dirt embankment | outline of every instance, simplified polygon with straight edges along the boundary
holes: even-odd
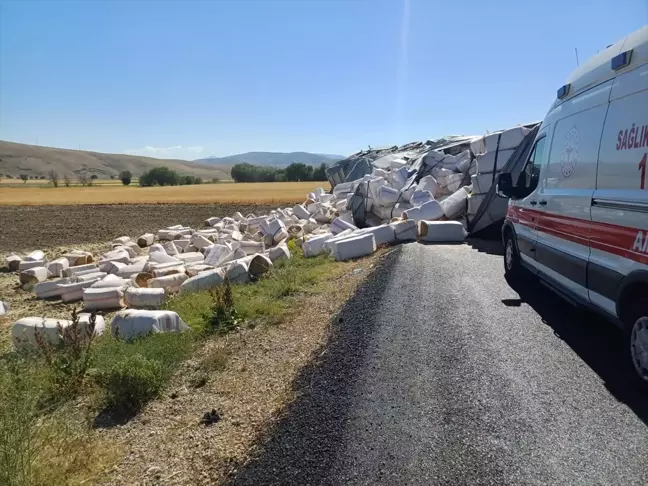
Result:
[[[267,214],[271,209],[276,209],[276,205],[232,204],[203,204],[199,205],[185,204],[145,205],[91,205],[69,206],[30,206],[0,207],[0,255],[9,252],[48,248],[58,246],[75,245],[105,242],[122,235],[134,237],[145,232],[152,232],[167,226],[177,224],[187,225],[195,228],[202,227],[205,219],[212,216],[226,217],[239,210],[244,216],[250,213],[259,214]]]

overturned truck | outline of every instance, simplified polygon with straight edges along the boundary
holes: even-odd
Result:
[[[480,136],[454,136],[386,148],[360,151],[337,163],[326,171],[334,196],[347,198],[347,208],[353,213],[353,223],[360,228],[376,226],[400,217],[416,220],[459,220],[470,234],[474,234],[501,223],[506,213],[507,200],[496,195],[496,178],[503,172],[510,172],[518,178],[539,124],[534,123]]]

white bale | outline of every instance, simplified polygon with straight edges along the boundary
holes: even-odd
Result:
[[[180,239],[182,235],[178,230],[168,229],[161,229],[157,231],[157,236],[160,241],[168,241],[173,240]]]
[[[24,260],[35,262],[36,261],[41,261],[45,260],[45,255],[43,251],[39,250],[35,250],[27,255]]]
[[[339,240],[353,236],[354,231],[350,229],[347,229],[330,238],[324,243],[323,248],[325,252],[331,252],[332,246],[333,243]]]
[[[428,190],[416,190],[412,195],[408,201],[414,206],[420,206],[426,202],[434,200],[432,193]]]
[[[333,233],[325,233],[325,234],[314,236],[309,238],[303,243],[302,248],[304,257],[312,257],[318,255],[324,251],[324,243],[329,239],[333,237]]]
[[[457,221],[420,221],[420,233],[422,241],[431,242],[460,242],[465,240],[467,233],[461,223]]]
[[[430,191],[433,197],[435,197],[438,191],[438,185],[436,180],[431,174],[422,178],[421,179],[416,187],[416,190],[421,191]]]
[[[405,210],[402,215],[404,219],[416,221],[425,220],[436,220],[444,216],[444,212],[442,208],[442,204],[435,200],[431,200],[419,206]]]
[[[240,260],[238,260],[229,264],[226,274],[226,276],[230,282],[236,284],[243,283],[247,283],[249,280],[248,265]]]
[[[416,221],[410,220],[397,221],[399,222],[390,223],[390,226],[394,229],[396,240],[401,241],[416,240],[418,232],[417,225]]]
[[[166,242],[163,246],[165,251],[167,255],[174,257],[183,252],[183,248],[179,246],[181,245],[176,244],[181,240],[174,240],[176,241],[172,241]],[[188,246],[188,243],[187,245],[184,246]]]
[[[124,278],[129,278],[132,276],[144,271],[144,267],[146,263],[145,261],[138,261],[140,262],[133,263],[125,266],[119,269],[116,274],[117,275]]]
[[[60,287],[60,297],[63,302],[72,302],[80,300],[83,298],[83,289],[89,287],[93,284],[100,280],[96,278],[92,280],[78,282],[67,284],[62,284]]]
[[[255,254],[249,264],[248,269],[248,273],[253,277],[257,277],[268,272],[273,267],[273,263],[269,257],[265,255],[261,254]]]
[[[123,245],[115,247],[115,249],[122,249],[128,252],[129,256],[132,258],[134,258],[142,254],[142,250],[139,246],[135,241],[130,241]]]
[[[179,224],[177,225],[175,225],[167,227],[166,229],[173,230],[179,230],[184,228],[184,226]]]
[[[135,337],[155,333],[175,332],[176,333],[188,331],[191,328],[182,320],[178,314],[172,311],[152,310],[137,310],[131,309],[118,312],[115,316],[111,324],[111,333],[125,339],[131,339]]]
[[[69,263],[68,259],[64,258],[59,258],[47,264],[47,268],[50,275],[58,277],[62,277],[63,273],[65,269],[69,268]]]
[[[30,268],[19,273],[19,280],[21,285],[35,285],[36,283],[46,281],[49,275],[48,271],[46,267],[38,267]]]
[[[203,272],[210,270],[215,267],[201,263],[191,263],[186,265],[186,272],[189,277],[193,277]]]
[[[214,226],[221,221],[221,219],[217,217],[211,217],[207,219],[204,221],[205,226],[212,227]]]
[[[357,230],[357,227],[350,223],[338,217],[332,221],[330,228],[331,232],[336,235],[344,231],[349,229],[353,231]]]
[[[502,150],[515,149],[521,142],[525,136],[529,133],[530,129],[520,126],[500,132],[498,132],[484,136],[471,142],[470,147],[472,152],[476,155],[496,151],[497,149]]]
[[[304,236],[304,229],[301,225],[297,224],[292,224],[287,227],[289,238],[300,238]]]
[[[114,275],[107,275],[102,279],[97,281],[90,286],[90,288],[115,288],[119,287],[120,288],[125,286],[128,282],[121,277]]]
[[[124,263],[130,263],[130,259],[131,257],[128,251],[123,247],[121,247],[104,253],[100,257],[98,265],[100,266],[101,262],[112,261],[118,261]]]
[[[358,233],[363,234],[373,234],[376,246],[390,244],[396,241],[396,237],[394,229],[390,224],[382,224],[384,225],[377,226],[370,228],[365,228],[358,231]]]
[[[164,304],[165,296],[165,292],[163,288],[142,288],[128,287],[124,294],[124,301],[128,308],[145,309],[159,309]]]
[[[178,292],[183,282],[189,278],[185,273],[180,274],[174,274],[156,278],[152,278],[147,281],[147,288],[164,288],[167,293]]]
[[[378,187],[376,193],[376,197],[374,203],[381,206],[390,206],[396,203],[400,198],[400,190],[391,187],[387,185],[383,185]]]
[[[33,268],[40,267],[44,267],[48,264],[46,260],[35,261],[29,260],[24,260],[20,262],[19,261],[18,270],[18,271],[22,271]]]
[[[149,255],[151,255],[158,252],[165,254],[166,254],[166,251],[163,245],[159,243],[158,243],[151,245],[149,249]]]
[[[155,235],[151,233],[145,233],[137,238],[137,243],[139,247],[144,248],[150,246],[154,243],[155,239]]]
[[[97,279],[102,279],[107,276],[107,272],[96,271],[85,273],[79,273],[75,274],[72,278],[78,282],[84,282],[93,281]]]
[[[203,262],[205,258],[203,254],[199,252],[190,252],[186,253],[183,253],[176,256],[176,258],[185,263],[199,262]]]
[[[89,263],[91,264],[86,264],[82,265],[72,266],[62,271],[65,277],[70,277],[78,273],[90,270],[94,272],[94,271],[98,271],[97,265],[93,263]]]
[[[123,290],[120,288],[95,288],[91,287],[83,290],[83,295],[84,309],[89,310],[115,309],[124,307],[123,296]]]
[[[153,253],[149,253],[149,262],[160,263],[175,263],[177,264],[182,262],[177,257],[180,255],[172,256],[168,255],[165,250],[164,252],[160,251],[157,251]]]
[[[200,273],[184,281],[181,286],[180,291],[182,293],[187,293],[200,291],[209,289],[220,285],[224,282],[225,274],[224,270],[221,267],[216,269],[208,270]]]
[[[10,272],[14,272],[19,270],[19,266],[22,261],[22,258],[18,255],[13,254],[6,257],[6,261],[7,267]]]
[[[244,251],[246,255],[252,255],[258,253],[263,253],[265,250],[265,246],[263,242],[247,241],[241,241],[239,248]]]
[[[173,266],[166,266],[159,268],[152,269],[151,272],[154,278],[157,278],[169,275],[186,273],[186,269],[184,265],[175,265]]]
[[[126,263],[115,261],[108,262],[104,262],[102,265],[100,262],[100,268],[104,271],[109,274],[117,274],[124,268],[128,266]]]
[[[62,286],[73,282],[70,278],[61,278],[56,280],[50,281],[46,281],[38,283],[34,286],[33,291],[37,298],[45,299],[47,298],[60,297],[65,288]]]
[[[331,254],[336,260],[341,261],[364,256],[369,255],[376,251],[376,242],[373,234],[369,233],[356,235],[346,238],[340,239],[334,242],[331,248]]]
[[[190,241],[190,245],[199,250],[202,248],[209,246],[213,244],[213,242],[211,241],[206,237],[200,234],[196,233],[197,234],[193,234]]]
[[[471,184],[473,188],[473,194],[483,194],[487,193],[493,184],[496,183],[496,179],[494,182],[493,175],[495,174],[476,174],[471,176]]]
[[[268,256],[273,263],[283,259],[290,259],[292,255],[291,255],[290,251],[286,245],[279,245],[268,250]]]
[[[16,349],[23,349],[36,347],[38,346],[36,338],[37,333],[41,336],[44,342],[54,345],[58,345],[61,341],[62,336],[65,341],[66,334],[70,332],[71,321],[66,319],[57,319],[37,317],[27,317],[19,320],[12,326],[12,338],[13,344]],[[78,316],[78,329],[82,337],[89,337],[90,333],[90,313],[80,313]],[[97,314],[95,324],[94,335],[102,335],[106,328],[105,319]],[[59,333],[63,330],[63,336]]]
[[[120,236],[122,237],[115,238],[112,242],[113,245],[123,245],[132,240],[131,239],[131,238],[127,236]]]
[[[311,215],[302,204],[298,204],[293,207],[293,214],[294,214],[301,219],[303,219],[308,220],[311,216]]]
[[[204,263],[215,267],[219,265],[224,262],[228,255],[230,255],[232,252],[231,248],[224,244],[217,244],[219,243],[213,245],[209,252],[205,256]]]
[[[469,196],[468,201],[468,207],[467,212],[468,216],[475,216],[484,200],[485,200],[486,196],[482,194],[474,194],[474,193]]]
[[[11,307],[9,303],[8,302],[0,301],[0,316],[4,316],[4,315],[8,314],[9,311]]]
[[[465,215],[467,207],[468,192],[464,186],[450,196],[442,201],[440,204],[444,214],[449,219],[454,219]],[[430,220],[439,219],[437,218],[426,218],[421,219]]]
[[[85,251],[76,249],[62,255],[62,257],[67,259],[70,267],[83,265],[93,263],[94,259],[92,253]]]

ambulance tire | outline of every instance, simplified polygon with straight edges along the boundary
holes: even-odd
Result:
[[[633,311],[631,314],[631,325],[628,330],[628,343],[629,355],[635,372],[638,379],[645,391],[648,391],[648,298],[643,298],[633,306]]]
[[[506,277],[514,280],[519,278],[522,272],[522,267],[519,253],[512,230],[507,230],[504,241],[504,269]]]

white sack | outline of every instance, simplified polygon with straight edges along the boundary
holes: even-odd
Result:
[[[164,304],[165,296],[165,291],[161,288],[142,288],[128,287],[124,294],[124,301],[129,308],[144,309],[159,309]]]
[[[83,282],[94,281],[98,279],[102,279],[107,276],[107,272],[95,271],[90,271],[88,272],[75,274],[72,278],[78,282]]]
[[[212,227],[221,221],[221,219],[217,217],[211,217],[209,218],[204,221],[205,226]]]
[[[199,262],[203,262],[205,258],[203,254],[199,252],[190,252],[188,253],[183,253],[176,256],[176,258],[180,260],[185,263]]]
[[[71,278],[61,278],[56,280],[50,281],[46,281],[38,283],[34,286],[33,291],[37,298],[45,299],[46,298],[60,297],[65,289],[63,285],[72,283]]]
[[[501,150],[498,152],[490,152],[477,156],[476,163],[478,173],[484,174],[501,171],[516,149],[511,149],[509,150]]]
[[[91,263],[89,264],[74,266],[68,268],[63,270],[63,275],[66,277],[70,277],[76,274],[86,271],[97,271],[99,270],[96,264]]]
[[[526,135],[531,131],[527,128],[519,126],[501,132],[497,132],[480,138],[471,142],[470,147],[472,152],[476,155],[496,151],[498,148],[498,137],[499,139],[499,150],[516,149]]]
[[[227,277],[231,283],[246,283],[249,281],[248,266],[244,263],[239,260],[230,264],[226,273]]]
[[[268,272],[272,268],[273,264],[270,258],[264,255],[260,254],[253,255],[253,257],[248,266],[248,273],[253,277],[257,277]]]
[[[403,211],[403,218],[409,220],[417,221],[424,220],[436,220],[444,216],[442,205],[436,199],[425,203],[420,206]]]
[[[155,239],[155,235],[151,233],[145,233],[137,238],[137,243],[139,247],[144,248],[150,246],[154,243]]]
[[[287,246],[283,245],[279,245],[268,250],[268,255],[270,259],[273,263],[283,259],[287,259],[291,258],[291,254]]]
[[[60,344],[59,326],[62,328],[64,337],[66,332],[73,323],[66,319],[51,319],[39,317],[27,317],[17,321],[12,328],[12,338],[13,344],[16,349],[23,349],[33,347],[37,347],[36,334],[38,332],[45,342],[55,345]],[[80,313],[78,316],[78,327],[81,333],[84,337],[89,335],[89,329],[90,313]],[[94,335],[102,335],[106,327],[104,317],[97,315],[95,323]]]
[[[123,245],[131,240],[131,238],[127,236],[120,236],[122,237],[115,238],[112,242],[113,245]]]
[[[19,261],[18,270],[18,271],[22,272],[22,271],[38,267],[44,267],[48,264],[46,260],[35,261],[29,260],[24,260],[20,262]]]
[[[468,209],[467,214],[470,216],[475,216],[477,213],[479,208],[483,202],[486,196],[482,194],[471,194],[468,199]]]
[[[156,278],[152,278],[147,281],[147,288],[163,288],[167,293],[171,293],[179,291],[182,284],[189,277],[185,274],[174,274]]]
[[[325,233],[325,234],[316,236],[309,238],[303,243],[302,248],[304,257],[310,257],[315,256],[324,251],[324,243],[333,236],[332,233]]]
[[[493,173],[489,174],[479,174],[471,176],[471,184],[473,187],[473,194],[484,194],[488,192],[493,183]]]
[[[87,264],[93,263],[94,259],[92,254],[89,252],[75,249],[69,252],[65,253],[62,257],[67,259],[70,267],[75,266],[79,266]]]
[[[356,236],[354,236],[336,241],[332,246],[331,250],[331,254],[336,260],[341,261],[364,256],[369,255],[376,251],[376,245],[374,235],[370,233],[367,233]]]
[[[184,332],[190,329],[188,325],[183,321],[177,313],[171,311],[151,310],[125,310],[117,313],[114,318],[111,324],[111,333],[125,339],[131,339],[138,336],[146,335],[150,333],[176,332]]]
[[[14,272],[19,270],[19,266],[22,260],[21,256],[15,255],[10,255],[6,257],[6,261],[7,267],[10,272]]]
[[[191,263],[186,266],[186,272],[189,277],[193,277],[203,272],[211,270],[215,267],[201,263]]]
[[[63,277],[63,271],[69,267],[69,261],[65,258],[59,258],[54,260],[47,265],[48,272],[53,276],[59,277]]]
[[[246,255],[253,255],[257,253],[263,253],[265,250],[265,246],[263,242],[247,241],[241,241],[239,248],[244,251]]]
[[[100,280],[96,277],[94,280],[84,281],[73,283],[60,285],[61,289],[60,297],[62,301],[67,303],[77,301],[83,299],[83,289],[89,287],[93,284]]]
[[[175,265],[173,266],[166,266],[159,268],[155,268],[150,271],[155,279],[157,278],[169,275],[186,273],[186,269],[184,265]]]
[[[33,261],[41,261],[45,260],[45,255],[43,251],[39,250],[35,250],[27,255],[24,260],[35,262]]]
[[[0,316],[4,316],[4,315],[8,314],[9,311],[11,307],[9,303],[8,302],[0,301]]]
[[[108,275],[102,279],[97,281],[90,286],[90,288],[120,288],[125,286],[128,282],[124,279],[115,275]]]
[[[336,235],[346,230],[350,230],[353,231],[357,230],[357,227],[350,223],[338,217],[331,223],[330,230],[332,233]]]
[[[428,190],[420,191],[422,190],[416,190],[412,195],[409,201],[413,206],[419,206],[425,203],[434,199],[432,193]]]
[[[441,202],[441,206],[445,215],[449,219],[454,219],[465,215],[467,207],[468,192],[467,192],[465,187],[462,187],[453,194]],[[433,220],[436,218],[421,218],[427,220]]]
[[[100,263],[100,268],[104,271],[109,274],[118,274],[120,271],[128,266],[130,266],[125,263],[115,261],[105,262],[101,265]]]
[[[185,293],[195,292],[209,289],[221,285],[224,281],[225,272],[219,268],[202,272],[184,281],[181,286],[180,292]]]
[[[21,285],[35,285],[36,283],[46,281],[49,275],[48,271],[46,267],[37,267],[33,268],[30,268],[19,273],[19,280]]]
[[[460,242],[465,240],[467,233],[461,223],[457,221],[420,221],[420,233],[422,241],[431,242]]]
[[[91,287],[83,290],[83,295],[84,309],[89,310],[111,309],[115,309],[124,307],[123,296],[123,292],[121,288],[95,288]]]
[[[396,241],[396,237],[394,229],[390,224],[382,224],[384,225],[377,226],[370,228],[365,228],[358,231],[358,233],[363,234],[371,234],[374,236],[374,240],[377,247],[383,245],[392,243]]]
[[[438,191],[438,185],[436,179],[431,175],[427,175],[420,180],[416,187],[416,190],[421,191],[430,191],[430,192],[434,198]]]
[[[417,237],[418,231],[416,222],[412,220],[397,221],[399,222],[390,223],[390,226],[394,229],[396,240],[401,241],[415,240]]]
[[[128,278],[139,273],[143,271],[146,262],[141,261],[139,262],[130,264],[123,267],[118,270],[116,274],[117,275],[124,278]]]
[[[193,234],[190,240],[190,245],[199,250],[202,248],[212,245],[212,241],[211,241],[206,237],[197,233]]]

